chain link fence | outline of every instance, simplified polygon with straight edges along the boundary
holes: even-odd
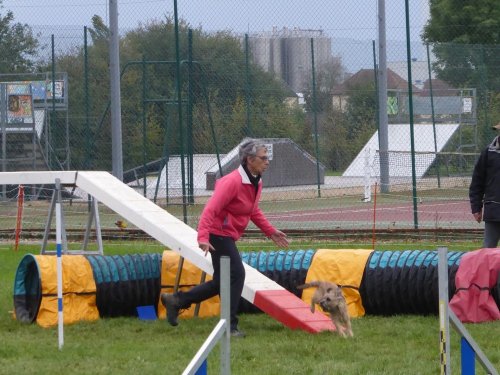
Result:
[[[412,1],[408,10],[409,20],[406,24],[404,2],[386,0],[387,108],[379,108],[377,73],[379,58],[376,2],[316,0],[312,2],[224,1],[179,1],[132,0],[119,2],[121,97],[124,181],[195,228],[200,210],[212,192],[214,181],[235,166],[235,150],[244,137],[264,138],[273,157],[265,179],[262,207],[276,225],[289,230],[332,230],[415,229],[444,230],[459,228],[478,229],[468,209],[468,186],[476,156],[495,136],[490,127],[500,121],[500,45],[473,43],[479,36],[470,37],[471,43],[437,43],[432,36],[432,25],[424,29],[429,16],[427,0]],[[0,15],[9,15],[36,41],[32,54],[23,54],[27,61],[10,61],[8,45],[1,43],[2,170],[112,170],[109,55],[110,31],[108,1],[62,3],[57,1],[4,0]],[[381,194],[378,164],[379,110],[388,110],[390,189]],[[9,107],[10,95],[32,95],[31,112]],[[460,33],[468,26],[455,22],[446,26],[448,33]],[[28,92],[11,92],[16,82]],[[175,23],[175,3],[179,12]],[[413,151],[409,139],[415,138]]]

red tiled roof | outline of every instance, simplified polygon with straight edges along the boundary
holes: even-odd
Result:
[[[343,95],[347,94],[351,91],[361,86],[365,86],[369,84],[374,84],[374,69],[361,69],[356,73],[346,80],[341,84],[333,88],[332,93],[335,95]],[[408,90],[408,82],[393,71],[391,69],[387,69],[387,88],[391,90]],[[413,90],[418,91],[417,87],[413,86]]]

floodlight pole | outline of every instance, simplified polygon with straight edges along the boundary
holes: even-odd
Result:
[[[111,124],[112,146],[112,174],[121,181],[123,181],[123,165],[122,142],[121,104],[120,91],[120,70],[119,47],[118,20],[118,0],[109,0],[110,45],[110,85],[111,107]]]
[[[382,193],[389,193],[389,176],[388,133],[387,99],[387,62],[386,39],[386,33],[385,0],[378,0],[378,42],[379,58],[378,81],[378,98],[379,146],[380,172],[380,188]]]

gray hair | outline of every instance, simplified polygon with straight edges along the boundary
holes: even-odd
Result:
[[[242,165],[246,165],[247,160],[247,156],[248,157],[257,155],[257,151],[263,148],[267,149],[266,145],[258,140],[254,139],[246,139],[241,145],[239,149],[239,158]]]

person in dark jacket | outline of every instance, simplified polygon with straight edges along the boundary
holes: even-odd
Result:
[[[181,309],[187,309],[194,303],[201,302],[219,294],[220,290],[220,256],[228,256],[230,260],[230,329],[232,337],[245,337],[244,333],[238,329],[238,322],[237,311],[245,280],[245,271],[241,257],[236,246],[236,242],[241,236],[251,221],[269,238],[278,246],[284,248],[288,247],[289,242],[285,234],[271,225],[259,207],[259,202],[262,190],[262,173],[269,167],[269,159],[266,145],[254,139],[250,139],[243,142],[239,150],[240,166],[234,171],[219,179],[216,183],[214,193],[205,206],[200,218],[197,238],[199,247],[206,253],[210,252],[214,271],[212,280],[198,285],[187,291],[181,291],[172,294],[166,293],[161,294],[161,301],[166,309],[168,322],[175,327],[178,323],[177,318]]]
[[[496,248],[500,238],[500,135],[495,137],[490,145],[482,151],[475,165],[469,190],[469,195],[472,214],[478,223],[485,221],[483,248]],[[500,132],[500,123],[492,127]]]

